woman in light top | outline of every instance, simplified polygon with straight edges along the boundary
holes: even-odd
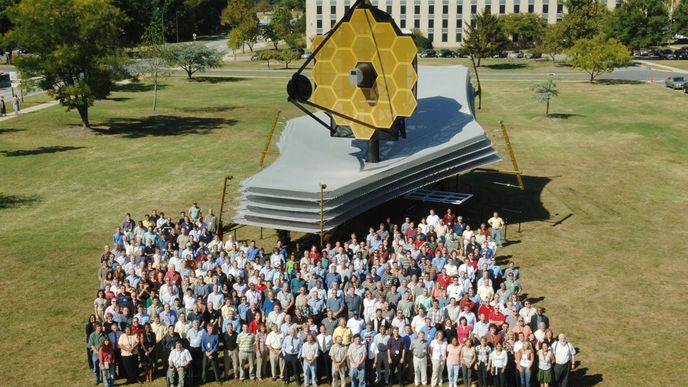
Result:
[[[442,331],[438,331],[435,339],[431,343],[429,347],[431,356],[432,367],[431,382],[431,387],[438,387],[442,385],[442,375],[446,359],[447,343],[444,339],[444,334]]]
[[[552,372],[552,365],[555,361],[555,355],[550,351],[550,347],[548,343],[543,341],[541,344],[541,349],[537,352],[538,356],[538,369],[537,378],[539,383],[541,387],[546,387],[553,381]]]
[[[473,347],[473,342],[469,337],[465,342],[461,350],[461,367],[465,386],[470,386],[472,378],[472,371],[475,365],[476,361],[476,353]]]
[[[458,381],[460,366],[460,353],[461,347],[457,337],[453,337],[450,344],[448,345],[446,350],[447,352],[446,362],[448,374],[449,382],[449,387],[456,387]]]
[[[494,387],[504,387],[506,378],[505,375],[505,371],[508,359],[508,356],[501,343],[497,343],[494,349],[491,353],[488,367],[493,375]]]
[[[520,377],[520,382],[522,386],[530,386],[531,370],[533,364],[534,356],[533,351],[530,345],[523,345],[522,349],[518,352],[517,357],[517,369],[519,373]]]

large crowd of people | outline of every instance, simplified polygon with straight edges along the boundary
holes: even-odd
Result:
[[[280,241],[267,249],[251,241],[234,241],[230,234],[224,241],[218,235],[218,220],[211,209],[205,214],[195,202],[176,219],[154,209],[137,222],[127,213],[100,255],[99,286],[85,331],[87,359],[96,384],[113,385],[117,377],[129,383],[151,382],[162,375],[170,386],[231,380],[282,380],[306,387],[327,383],[337,387],[350,383],[352,387],[404,385],[459,386],[567,386],[570,372],[575,365],[575,349],[563,333],[554,334],[544,310],[523,296],[522,272],[513,260],[502,262],[499,258],[505,224],[497,213],[474,229],[449,209],[441,216],[432,211],[416,223],[408,217],[399,225],[388,220],[362,234],[351,233],[350,239],[302,249],[300,245],[288,246]]]

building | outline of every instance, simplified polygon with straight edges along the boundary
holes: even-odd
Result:
[[[512,13],[523,13],[527,12],[540,14],[550,23],[555,23],[563,17],[563,1],[559,0],[371,0],[372,4],[392,15],[398,25],[403,29],[413,30],[418,29],[433,42],[433,47],[447,47],[454,48],[460,46],[464,36],[464,27],[474,19],[475,15],[485,9],[497,15]],[[355,0],[306,0],[306,36],[309,44],[315,35],[326,33],[343,17]],[[601,0],[611,9],[616,8],[623,0]]]

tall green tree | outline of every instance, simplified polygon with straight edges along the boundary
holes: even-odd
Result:
[[[498,53],[503,51],[508,47],[509,41],[507,36],[498,17],[489,12],[482,12],[476,16],[474,24],[466,24],[467,33],[464,42],[464,48],[476,61],[477,67],[480,67],[482,58],[490,57]]]
[[[559,95],[559,92],[556,84],[553,78],[549,77],[547,80],[535,82],[530,86],[531,91],[535,94],[533,95],[534,99],[540,102],[544,102],[546,105],[546,117],[549,113],[551,99]]]
[[[9,12],[13,26],[7,38],[32,54],[17,57],[16,63],[20,71],[27,76],[42,76],[39,86],[69,110],[77,110],[85,128],[90,127],[88,111],[96,99],[105,98],[110,92],[116,78],[120,75],[115,58],[119,52],[121,31],[120,27],[123,20],[123,14],[107,0],[23,0],[17,5],[12,7]]]
[[[600,0],[566,0],[564,3],[567,9],[567,13],[564,17],[561,22],[566,35],[565,41],[568,48],[572,47],[578,39],[590,39],[602,32],[606,21],[610,14],[609,9]]]
[[[260,33],[259,23],[256,13],[256,3],[252,0],[233,0],[223,10],[221,16],[221,24],[226,25],[231,27],[232,31],[236,30],[235,37],[241,37],[242,43],[242,52],[243,50],[243,44],[247,45],[251,51]]]
[[[497,16],[484,10],[483,12],[477,15],[474,24],[466,24],[467,34],[463,47],[466,52],[470,55],[472,66],[476,77],[478,101],[478,109],[481,109],[482,103],[482,88],[479,76],[478,69],[481,64],[481,59],[485,57],[490,57],[504,50],[508,47],[509,41],[502,28],[502,24]]]
[[[515,47],[522,49],[531,48],[537,46],[542,42],[543,36],[547,27],[547,21],[538,14],[532,13],[512,13],[504,15],[499,18],[502,23],[504,32],[511,36]]]
[[[171,58],[169,47],[166,45],[162,30],[161,20],[154,18],[144,32],[141,40],[141,44],[139,48],[141,58],[136,62],[139,75],[150,80],[153,84],[153,101],[152,110],[156,112],[158,99],[158,91],[161,80],[169,75],[167,66]]]
[[[182,68],[187,74],[188,80],[192,79],[193,74],[197,72],[205,72],[207,69],[220,67],[222,63],[221,56],[215,49],[199,44],[188,43],[190,44],[181,44],[170,47],[170,59],[171,63]]]
[[[677,35],[681,35],[685,36],[688,35],[688,1],[682,1],[677,8],[674,9],[672,16],[672,26],[671,30],[673,34]]]
[[[565,26],[561,23],[549,24],[544,33],[541,47],[543,52],[551,57],[552,61],[556,62],[556,55],[561,53],[569,46],[568,37],[565,30]]]
[[[590,83],[593,83],[596,77],[601,74],[607,72],[612,72],[614,68],[628,65],[631,59],[628,48],[614,38],[607,38],[603,33],[591,39],[579,39],[572,48],[567,51],[570,58],[570,64],[575,68],[580,69],[589,74]]]
[[[283,40],[291,47],[297,47],[302,45],[305,32],[305,18],[301,15],[297,17],[294,17],[294,11],[283,4],[280,4],[275,7],[271,18],[270,25],[278,39]]]
[[[12,29],[12,23],[9,15],[9,11],[11,7],[17,4],[20,0],[0,0],[0,46],[6,53],[6,64],[10,64],[12,61],[12,52],[16,47],[10,39],[6,39],[5,35]]]
[[[670,30],[669,25],[670,19],[667,5],[661,0],[626,0],[614,12],[607,22],[605,28],[607,35],[615,38],[631,49],[634,50],[644,47],[659,45],[666,42],[670,35]]]

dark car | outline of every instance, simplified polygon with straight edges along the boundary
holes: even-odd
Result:
[[[675,52],[676,58],[680,60],[687,60],[688,58],[688,49],[684,48],[682,49],[680,49]]]
[[[461,49],[456,49],[453,54],[454,54],[454,56],[458,58],[463,57],[464,54],[463,53]]]
[[[669,60],[673,60],[677,59],[677,58],[674,52],[670,49],[665,49],[661,51],[659,56],[663,59]]]
[[[434,50],[430,49],[427,49],[423,51],[418,55],[422,58],[427,58],[436,57],[436,53]]]
[[[298,53],[299,57],[304,54],[305,50],[302,48],[292,48],[291,51],[295,53]]]
[[[505,52],[500,52],[498,53],[494,55],[493,54],[493,58],[507,58],[507,55],[509,55]]]
[[[437,57],[444,58],[450,58],[454,57],[454,55],[452,51],[448,49],[440,49],[437,53]]]

